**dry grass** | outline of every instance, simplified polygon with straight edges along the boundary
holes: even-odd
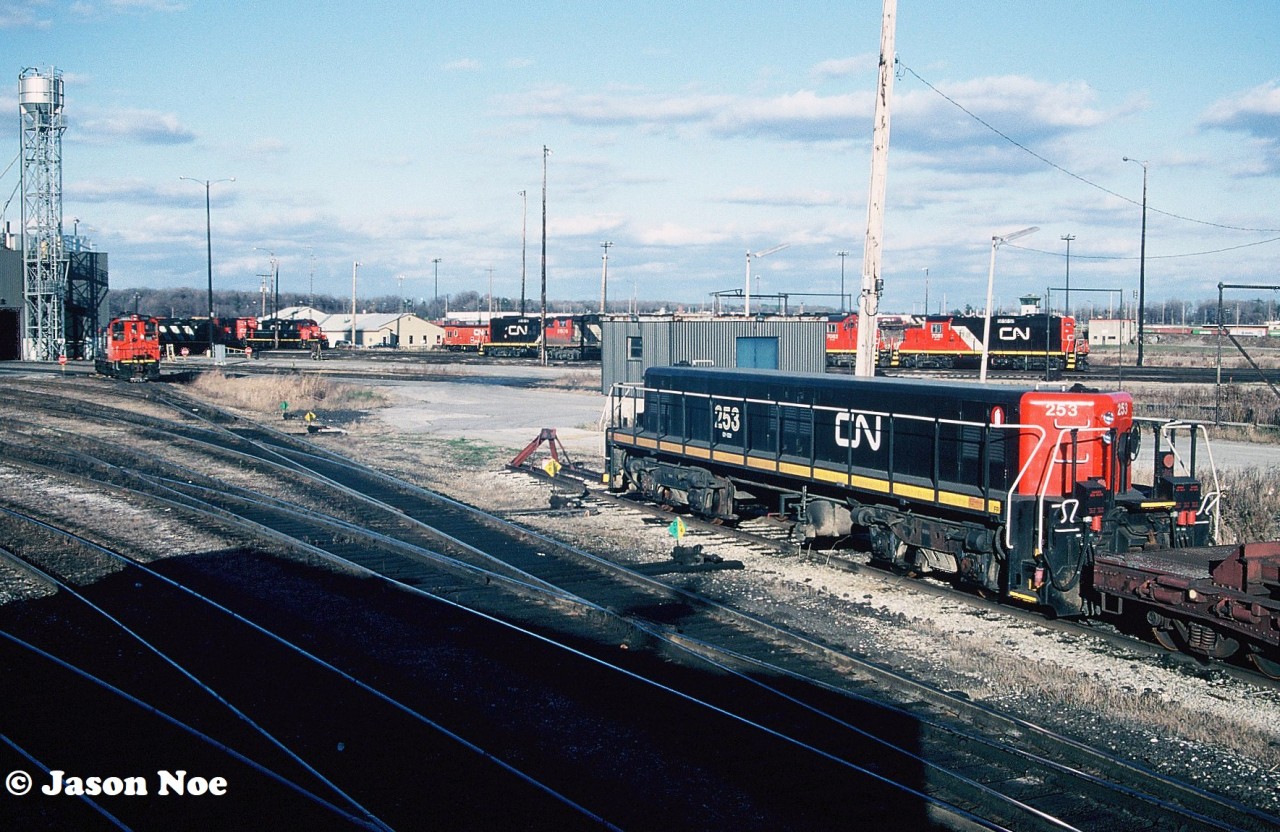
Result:
[[[1220,542],[1225,544],[1280,539],[1280,485],[1273,474],[1260,468],[1253,467],[1239,471],[1230,471],[1222,473],[1222,482],[1224,493],[1222,504]]]
[[[1148,383],[1126,383],[1125,387],[1133,395],[1138,415],[1206,422],[1218,421],[1237,425],[1280,426],[1280,399],[1266,384],[1225,384],[1218,388],[1213,385],[1172,385]],[[1249,436],[1253,441],[1267,441],[1268,431],[1263,431],[1257,436]],[[1219,435],[1222,431],[1216,428],[1213,435]]]
[[[570,373],[540,382],[537,386],[546,388],[572,391],[581,390],[598,392],[602,385],[600,370],[588,371],[584,370]]]
[[[229,377],[219,370],[200,374],[191,384],[194,391],[219,404],[261,414],[279,414],[283,409],[282,404],[287,402],[287,409],[292,412],[350,410],[381,406],[386,397],[372,389],[339,383],[311,374]]]

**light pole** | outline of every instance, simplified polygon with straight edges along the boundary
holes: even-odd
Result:
[[[400,333],[401,319],[404,313],[404,296],[403,289],[404,275],[397,275],[399,297],[398,298],[398,306],[396,324],[395,346],[399,350],[401,337]]]
[[[1148,161],[1140,161],[1126,156],[1121,159],[1127,162],[1131,161],[1140,164],[1143,170],[1142,212],[1141,229],[1140,258],[1139,291],[1137,318],[1137,352],[1136,367],[1143,367],[1144,345],[1145,280],[1145,239],[1147,208],[1147,195]]]
[[[836,253],[841,260],[841,273],[840,306],[840,312],[843,314],[845,310],[845,259],[849,252],[841,250]]]
[[[522,259],[521,280],[520,313],[523,316],[526,312],[525,290],[526,284],[526,261],[527,239],[527,191],[523,190],[518,193],[522,198]]]
[[[357,281],[358,267],[362,264],[358,261],[353,261],[352,278],[352,294],[350,344],[353,349],[358,346],[356,342],[356,336],[357,330],[356,321],[357,299]]]
[[[788,247],[790,243],[784,243],[762,251],[754,253],[748,250],[746,253],[746,266],[744,315],[750,318],[750,313],[751,295],[750,291],[751,271],[751,261],[753,257],[760,258]]]
[[[441,261],[441,257],[432,259],[434,271],[434,304],[438,304],[439,300],[438,285],[438,266]]]
[[[278,349],[280,333],[279,312],[278,273],[278,262],[274,252],[260,247],[255,246],[253,250],[268,252],[271,269],[270,275],[272,284],[273,304],[273,313],[274,327],[273,348]]]
[[[179,177],[180,180],[191,181],[204,186],[206,190],[206,235],[208,279],[208,291],[207,295],[208,307],[208,321],[207,330],[209,342],[209,350],[211,355],[213,350],[214,331],[213,322],[213,293],[211,243],[211,224],[210,191],[212,184],[235,181],[235,177],[213,180],[204,180],[187,177]]]
[[[924,267],[922,270],[925,276],[924,308],[924,314],[927,319],[929,312],[929,267]]]
[[[604,249],[602,269],[602,278],[600,315],[606,315],[607,295],[607,275],[608,249],[615,244],[609,241],[601,242],[602,249]]]
[[[1064,315],[1071,316],[1070,297],[1070,245],[1072,240],[1076,239],[1075,235],[1068,234],[1060,236],[1060,239],[1066,242],[1066,271],[1065,288]]]
[[[1004,236],[993,236],[987,289],[982,353],[981,357],[979,383],[986,382],[989,354],[990,332],[996,253],[999,246],[1014,240],[1038,231],[1040,227],[1030,227]]]

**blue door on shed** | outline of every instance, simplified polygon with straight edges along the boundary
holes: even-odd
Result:
[[[745,336],[736,338],[736,365],[739,368],[778,370],[778,337]]]

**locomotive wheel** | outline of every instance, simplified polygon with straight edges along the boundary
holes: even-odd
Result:
[[[1280,660],[1265,656],[1255,647],[1249,651],[1249,658],[1259,672],[1272,679],[1280,680]]]

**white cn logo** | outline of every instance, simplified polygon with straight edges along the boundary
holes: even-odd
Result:
[[[528,326],[521,324],[515,324],[513,325],[508,325],[506,331],[509,336],[528,335]]]
[[[1002,326],[998,328],[998,338],[1005,341],[1014,340],[1019,340],[1026,341],[1031,339],[1030,327]]]
[[[839,447],[860,448],[864,436],[871,451],[879,451],[882,439],[882,417],[878,415],[873,417],[873,423],[863,414],[837,413],[835,419],[835,440]],[[852,430],[848,431],[844,429],[843,425],[852,423]]]

